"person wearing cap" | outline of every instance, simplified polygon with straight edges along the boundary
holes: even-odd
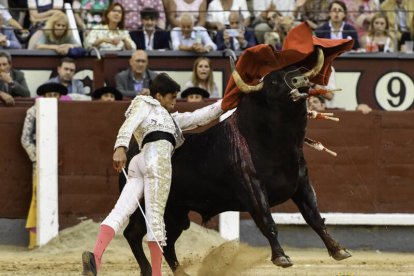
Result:
[[[114,208],[101,224],[100,229],[93,253],[86,251],[82,253],[83,275],[96,275],[100,267],[103,253],[115,234],[138,207],[139,201],[145,196],[145,211],[148,222],[147,227],[147,240],[151,255],[152,275],[161,275],[162,252],[160,247],[166,245],[166,236],[164,220],[164,212],[170,189],[172,173],[171,157],[175,149],[181,146],[184,141],[182,130],[188,130],[207,124],[216,119],[222,114],[221,101],[192,112],[178,113],[169,114],[175,108],[177,93],[181,87],[165,73],[160,73],[152,82],[150,88],[150,96],[139,95],[132,101],[125,114],[126,118],[118,133],[114,148],[113,164],[116,171],[121,173],[126,163],[126,155],[132,134],[136,139],[141,152],[133,157],[128,168],[128,179]]]
[[[157,26],[159,18],[159,12],[153,8],[148,7],[141,10],[140,15],[141,13],[142,26],[136,31],[130,32],[130,36],[137,46],[137,49],[150,50],[170,49],[170,35],[169,31],[163,30]]]
[[[103,87],[96,89],[92,94],[92,98],[96,100],[105,101],[118,101],[123,99],[123,96],[120,91],[113,87]]]
[[[210,95],[208,91],[202,88],[198,87],[190,87],[181,92],[181,98],[186,99],[187,102],[201,102],[210,97]]]
[[[30,207],[26,224],[26,227],[29,231],[29,249],[33,249],[37,246],[36,239],[36,178],[35,174],[36,160],[36,113],[36,105],[34,105],[27,110],[26,115],[23,126],[21,138],[21,143],[27,154],[30,160],[33,164],[33,169],[32,176],[33,174],[32,189],[32,197]],[[67,88],[61,84],[53,83],[46,83],[37,88],[37,95],[48,98],[60,98],[60,96],[67,94]]]

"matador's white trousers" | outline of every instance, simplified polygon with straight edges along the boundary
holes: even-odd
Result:
[[[147,241],[158,241],[162,246],[166,246],[166,234],[164,220],[164,212],[170,189],[172,172],[171,159],[173,149],[173,145],[169,142],[165,140],[158,140],[158,141],[147,143],[139,154],[133,157],[129,165],[128,174],[129,179],[124,187],[116,204],[110,213],[101,224],[109,225],[116,233],[138,207],[139,201],[142,197],[145,192],[145,211],[148,222],[147,228]],[[148,229],[150,225],[152,232]]]

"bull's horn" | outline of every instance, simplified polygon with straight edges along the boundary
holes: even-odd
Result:
[[[249,93],[261,90],[263,87],[263,81],[259,82],[258,84],[253,86],[251,85],[249,85],[244,82],[239,74],[236,69],[235,66],[234,58],[231,56],[229,56],[230,60],[231,69],[233,78],[236,84],[240,91],[245,93]]]
[[[318,48],[318,53],[317,64],[309,71],[304,74],[304,76],[306,76],[310,79],[316,76],[320,71],[321,70],[324,63],[324,56],[323,52],[321,48]]]

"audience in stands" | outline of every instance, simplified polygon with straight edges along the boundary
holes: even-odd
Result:
[[[22,26],[19,22],[14,19],[10,13],[7,8],[2,5],[0,5],[0,16],[2,16],[4,26],[5,25],[7,25],[17,30],[23,31],[23,27]]]
[[[282,22],[288,20],[293,22],[293,12],[295,9],[295,1],[291,0],[254,0],[254,12],[256,17],[253,24],[257,41],[260,43],[264,43],[264,33],[273,31],[273,23],[275,16],[281,17]]]
[[[24,28],[20,30],[22,30],[27,28],[30,20],[29,19],[27,15],[28,15],[28,1],[26,0],[15,0],[11,1],[8,1],[9,7],[9,12],[13,19],[17,21],[19,25],[23,27]],[[16,29],[16,25],[14,27],[12,23],[11,25]],[[28,33],[27,30],[23,30]],[[18,26],[17,29],[19,29]]]
[[[386,16],[381,14],[376,14],[372,19],[370,23],[369,31],[366,35],[362,37],[361,42],[363,48],[368,52],[394,52],[395,48],[394,39],[389,32],[389,25],[388,20]]]
[[[11,55],[6,52],[0,52],[0,99],[5,105],[12,106],[14,105],[14,101],[13,97],[30,97],[30,93],[25,79],[24,73],[18,70],[12,68],[12,62]]]
[[[348,11],[346,20],[348,24],[354,26],[357,31],[359,38],[362,38],[368,31],[370,23],[375,14],[380,10],[379,0],[342,0],[347,7]]]
[[[111,1],[109,0],[101,0],[97,1],[93,0],[74,0],[72,4],[72,9],[73,7],[76,22],[79,29],[85,31],[85,34],[92,28],[97,25],[102,24],[102,16],[104,12],[109,6]]]
[[[315,35],[320,38],[339,39],[353,39],[354,41],[353,49],[356,50],[360,48],[360,46],[357,32],[353,26],[345,22],[347,14],[347,8],[343,1],[335,0],[330,3],[329,7],[329,16],[330,20],[315,30]]]
[[[408,52],[406,51],[411,49],[407,49],[407,46],[406,41],[414,41],[414,17],[413,20],[411,22],[410,31],[408,32],[404,32],[402,35],[400,43],[401,45],[401,52]],[[411,51],[413,50],[412,48]]]
[[[19,49],[22,47],[21,46],[15,35],[13,28],[7,26],[3,24],[4,22],[3,16],[0,12],[0,49]]]
[[[231,49],[234,50],[244,50],[255,45],[256,43],[254,33],[250,30],[243,27],[243,20],[238,12],[230,12],[229,19],[229,26],[225,30],[217,32],[217,50]]]
[[[198,87],[190,87],[181,92],[181,98],[186,99],[187,102],[201,102],[208,98],[209,98],[210,95],[209,92],[202,88]]]
[[[193,17],[189,14],[182,14],[180,21],[180,27],[176,27],[171,30],[172,49],[175,50],[187,51],[199,53],[207,53],[217,49],[216,45],[211,39],[205,27],[198,26],[194,26]]]
[[[413,32],[412,27],[413,27],[412,23],[414,19],[414,0],[384,0],[380,6],[383,13],[387,16],[389,23],[391,34],[397,38],[398,43],[398,50],[401,46],[401,39],[403,34]]]
[[[308,98],[308,109],[316,111],[321,112],[328,110],[330,110],[330,108],[327,108],[325,102],[325,98],[319,95],[320,96],[312,96]],[[368,114],[373,110],[366,104],[358,104],[355,110],[355,111],[359,111],[363,113],[364,114]]]
[[[158,11],[153,8],[145,8],[140,12],[142,21],[142,27],[138,31],[134,31],[130,32],[130,35],[137,47],[137,49],[149,50],[170,49],[170,32],[161,29],[156,25],[159,19],[159,15]]]
[[[297,22],[294,21],[293,17],[289,16],[281,16],[279,13],[275,12],[269,12],[268,15],[270,17],[268,21],[269,21],[269,26],[273,27],[272,28],[271,31],[265,32],[264,37],[266,44],[270,44],[279,50],[281,49],[285,38],[290,30],[294,27]],[[274,37],[275,39],[274,44],[269,43],[269,38],[273,38]]]
[[[136,30],[143,25],[142,18],[140,12],[145,8],[152,8],[158,11],[159,17],[157,25],[160,29],[166,29],[166,14],[165,16],[163,1],[161,0],[114,0],[113,3],[120,3],[125,9],[125,28],[131,31]]]
[[[71,30],[69,26],[68,18],[65,13],[58,11],[47,20],[45,27],[41,30],[38,30],[30,39],[28,49],[52,50],[61,55],[67,55],[70,49],[81,46],[74,38]]]
[[[28,249],[33,249],[38,246],[36,234],[37,226],[37,202],[37,198],[36,164],[37,160],[36,153],[36,105],[34,105],[26,111],[26,115],[23,126],[21,138],[21,143],[32,163],[32,194],[30,206],[25,227],[29,232],[29,242]],[[62,95],[67,95],[67,88],[57,83],[46,83],[37,88],[37,95],[48,98],[55,98],[59,99]]]
[[[243,26],[247,28],[250,24],[250,13],[247,7],[246,0],[212,0],[208,6],[207,15],[206,25],[208,29],[214,29],[221,30],[225,29],[225,25],[229,25],[228,19],[231,11],[236,11],[241,13],[244,19]]]
[[[54,13],[63,9],[64,0],[27,0],[31,24],[31,31],[32,33],[39,29],[43,27],[45,23]]]
[[[92,93],[92,97],[94,100],[107,101],[111,102],[121,100],[123,99],[123,96],[119,90],[118,90],[114,87],[102,87],[97,89]]]
[[[61,60],[60,64],[57,68],[57,73],[59,74],[55,77],[47,81],[47,83],[58,83],[66,87],[69,94],[79,94],[84,95],[85,93],[83,84],[80,80],[74,79],[74,77],[76,70],[76,64],[74,59],[66,57]]]
[[[128,31],[124,29],[124,9],[122,5],[118,3],[112,3],[105,12],[103,16],[103,24],[98,25],[94,26],[85,39],[84,44],[85,48],[90,49],[94,47],[98,48],[100,50],[108,50],[112,51],[127,50],[132,50],[136,49],[136,45],[132,40],[130,36]]]
[[[184,86],[185,88],[192,87],[199,87],[205,89],[209,94],[211,98],[218,98],[220,97],[217,85],[214,81],[213,73],[213,69],[211,65],[211,60],[206,57],[200,57],[195,60],[193,67],[191,78]]]
[[[117,74],[115,78],[116,82],[116,88],[122,93],[124,97],[128,97],[132,98],[138,95],[149,95],[149,86],[151,81],[156,77],[157,73],[148,69],[148,56],[144,50],[138,50],[134,52],[129,61],[130,68],[121,72]]]
[[[194,24],[196,26],[200,26],[205,27],[206,23],[207,4],[206,0],[168,0],[166,5],[166,9],[169,22],[172,28],[176,27],[180,27],[180,19],[182,15],[186,13],[192,15]]]
[[[297,9],[294,12],[294,17],[303,22],[307,22],[309,26],[313,29],[320,27],[323,23],[327,22],[329,18],[328,13],[328,7],[331,0],[297,0],[296,5]]]

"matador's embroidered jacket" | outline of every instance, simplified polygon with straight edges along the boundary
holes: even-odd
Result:
[[[24,122],[21,139],[21,143],[23,147],[26,151],[29,157],[32,162],[36,162],[36,110],[35,105],[34,105],[27,110],[26,115]]]
[[[184,141],[182,131],[193,129],[199,126],[205,125],[218,118],[223,112],[221,108],[221,99],[215,103],[192,112],[179,113],[177,112],[170,114],[157,100],[150,96],[145,96],[137,95],[131,103],[125,114],[126,118],[118,133],[117,139],[114,148],[123,147],[128,148],[132,134],[134,135],[140,148],[142,148],[142,141],[146,135],[154,131],[161,131],[173,134],[176,141],[175,149],[182,145]]]

